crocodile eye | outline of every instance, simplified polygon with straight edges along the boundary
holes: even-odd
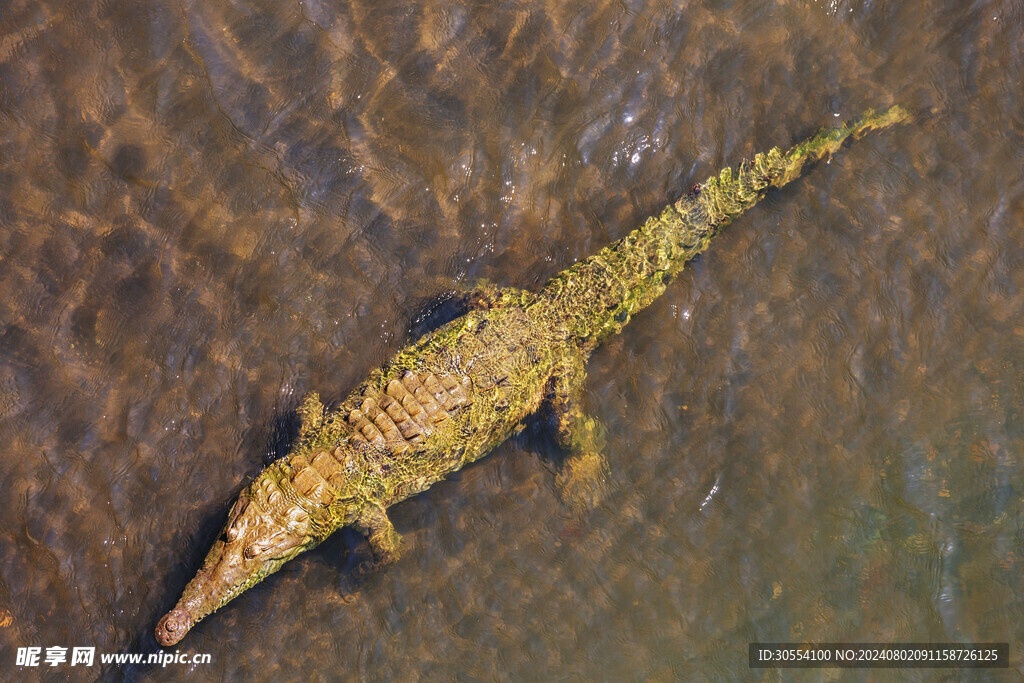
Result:
[[[238,536],[238,531],[236,527],[230,527],[225,534],[226,541],[230,543],[236,541]]]
[[[246,547],[244,552],[244,556],[248,559],[254,559],[263,550],[257,542]]]

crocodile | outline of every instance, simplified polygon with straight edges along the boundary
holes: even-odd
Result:
[[[836,152],[845,140],[907,120],[908,111],[895,105],[880,114],[869,110],[852,122],[822,130],[786,151],[776,147],[708,179],[617,242],[564,270],[535,292],[483,283],[466,292],[465,313],[408,345],[366,379],[333,410],[327,410],[315,392],[306,397],[296,411],[302,425],[288,454],[270,464],[244,488],[231,508],[226,523],[194,578],[187,584],[179,601],[158,623],[154,634],[162,646],[176,645],[196,623],[341,528],[349,525],[368,537],[374,568],[397,560],[401,540],[385,510],[423,490],[492,450],[522,427],[524,419],[544,407],[553,415],[557,441],[567,454],[555,480],[561,498],[574,509],[587,510],[603,497],[608,469],[602,454],[604,431],[598,422],[581,409],[586,360],[602,341],[622,330],[633,315],[653,302],[684,265],[706,249],[714,236],[771,190],[795,180],[806,166]]]

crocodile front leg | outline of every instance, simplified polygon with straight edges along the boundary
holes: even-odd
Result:
[[[384,508],[376,503],[370,503],[359,516],[353,526],[359,531],[367,536],[373,556],[375,566],[380,567],[394,562],[398,560],[400,553],[399,549],[401,538],[386,513]]]
[[[314,391],[308,394],[300,405],[296,408],[296,414],[300,421],[300,427],[297,441],[301,442],[318,431],[322,427],[325,415],[325,408],[319,397],[318,393]]]
[[[585,380],[585,371],[582,358],[575,358],[564,363],[551,378],[550,404],[556,420],[556,435],[559,445],[569,452],[556,479],[556,484],[562,501],[576,512],[582,512],[593,507],[603,498],[607,484],[608,467],[602,452],[605,445],[604,429],[597,419],[583,414],[582,403]]]

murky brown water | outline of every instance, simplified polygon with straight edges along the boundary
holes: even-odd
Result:
[[[449,3],[445,2],[5,2],[0,9],[0,670],[18,676],[236,679],[675,679],[748,677],[748,641],[1010,641],[1014,678],[1024,672],[1024,341],[1024,11],[1020,2],[738,2],[679,5],[650,2]],[[619,236],[721,166],[809,133],[821,124],[895,101],[923,115],[915,125],[865,139],[736,223],[656,304],[595,356],[590,366],[588,407],[608,425],[612,491],[604,505],[578,523],[555,498],[550,461],[558,452],[540,424],[457,477],[392,510],[406,550],[399,564],[357,586],[351,570],[366,551],[355,534],[340,535],[239,599],[189,634],[180,649],[212,654],[209,666],[15,670],[16,647],[93,645],[101,652],[156,652],[151,628],[192,575],[242,484],[286,446],[290,412],[309,389],[336,400],[408,338],[416,318],[459,283],[479,278],[530,288]],[[932,679],[937,672],[912,671],[878,678]]]

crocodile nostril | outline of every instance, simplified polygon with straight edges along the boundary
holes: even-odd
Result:
[[[163,646],[170,646],[180,641],[190,627],[190,618],[187,612],[177,607],[163,617],[157,627],[155,635],[159,643]]]

